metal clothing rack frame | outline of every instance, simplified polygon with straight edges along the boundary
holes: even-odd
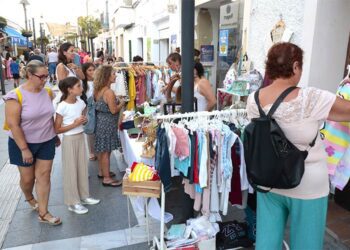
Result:
[[[175,119],[188,118],[207,117],[225,115],[231,115],[236,117],[247,117],[247,114],[246,109],[228,109],[230,110],[216,111],[210,111],[212,112],[207,111],[193,112],[179,114],[163,115],[156,116],[155,119],[160,120],[169,121]],[[164,241],[164,230],[165,224],[164,226],[165,204],[165,196],[164,187],[162,183],[161,188],[161,207],[160,230],[160,239],[159,239],[155,236],[154,235],[153,241],[153,245],[151,249],[155,249],[156,248],[162,250],[166,250],[167,248]]]

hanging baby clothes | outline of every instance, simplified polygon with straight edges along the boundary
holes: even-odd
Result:
[[[146,89],[145,80],[145,76],[144,72],[140,72],[135,79],[136,91],[136,105],[140,105],[144,103],[146,100]]]
[[[170,159],[169,154],[167,137],[166,133],[166,129],[164,128],[159,127],[157,130],[157,140],[156,147],[155,164],[155,168],[158,172],[162,183],[163,183],[164,189],[165,192],[169,192],[171,187],[172,182],[171,181],[171,176]]]
[[[130,69],[128,73],[129,77],[129,101],[127,105],[127,110],[134,110],[135,108],[136,89],[135,82],[134,72],[131,70]]]
[[[116,72],[116,80],[112,87],[111,85],[111,88],[113,88],[115,93],[118,96],[127,96],[127,93],[125,87],[125,79],[124,72],[122,71],[118,71],[120,72]]]
[[[350,122],[341,122],[327,121],[325,124],[325,128],[321,131],[324,136],[325,149],[328,155],[327,162],[328,168],[328,172],[330,176],[331,186],[336,187],[341,190],[344,188],[349,180],[350,174],[350,156],[347,154],[350,154]],[[350,100],[350,84],[345,78],[339,86],[337,91],[337,95],[343,99]]]
[[[153,91],[152,82],[153,72],[150,70],[146,72],[146,100],[148,101],[152,99],[153,95]]]

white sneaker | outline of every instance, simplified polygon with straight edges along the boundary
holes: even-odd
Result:
[[[95,199],[91,197],[87,197],[89,198],[83,199],[82,198],[81,203],[85,205],[94,205],[100,203],[100,200],[99,199]]]
[[[77,203],[79,204],[68,206],[68,210],[73,212],[77,214],[84,214],[88,212],[88,209],[81,204]]]

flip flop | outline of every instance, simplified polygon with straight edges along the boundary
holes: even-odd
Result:
[[[102,185],[108,187],[118,187],[122,185],[122,181],[114,180],[114,181],[107,183],[102,182]]]
[[[117,175],[113,172],[111,171],[109,172],[110,176],[111,177],[113,177]],[[104,176],[98,175],[97,176],[98,178],[102,179],[103,177]]]

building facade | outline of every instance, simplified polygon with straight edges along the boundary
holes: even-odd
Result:
[[[299,0],[293,1],[283,0],[195,0],[195,48],[201,51],[201,60],[205,67],[207,76],[214,88],[221,87],[226,73],[231,66],[243,60],[249,60],[251,66],[264,74],[264,64],[268,50],[277,41],[290,41],[300,46],[304,51],[304,65],[301,86],[314,86],[335,91],[339,82],[344,76],[346,65],[350,63],[350,54],[349,42],[350,24],[347,20],[347,14],[350,10],[350,1],[346,0],[331,1],[327,0]],[[177,47],[181,47],[181,0],[158,1],[154,0],[118,0],[109,2],[109,17],[109,29],[94,40],[95,48],[107,48],[109,54],[122,57],[129,63],[136,54],[143,57],[145,62],[152,62],[156,64],[165,64],[166,56]]]

